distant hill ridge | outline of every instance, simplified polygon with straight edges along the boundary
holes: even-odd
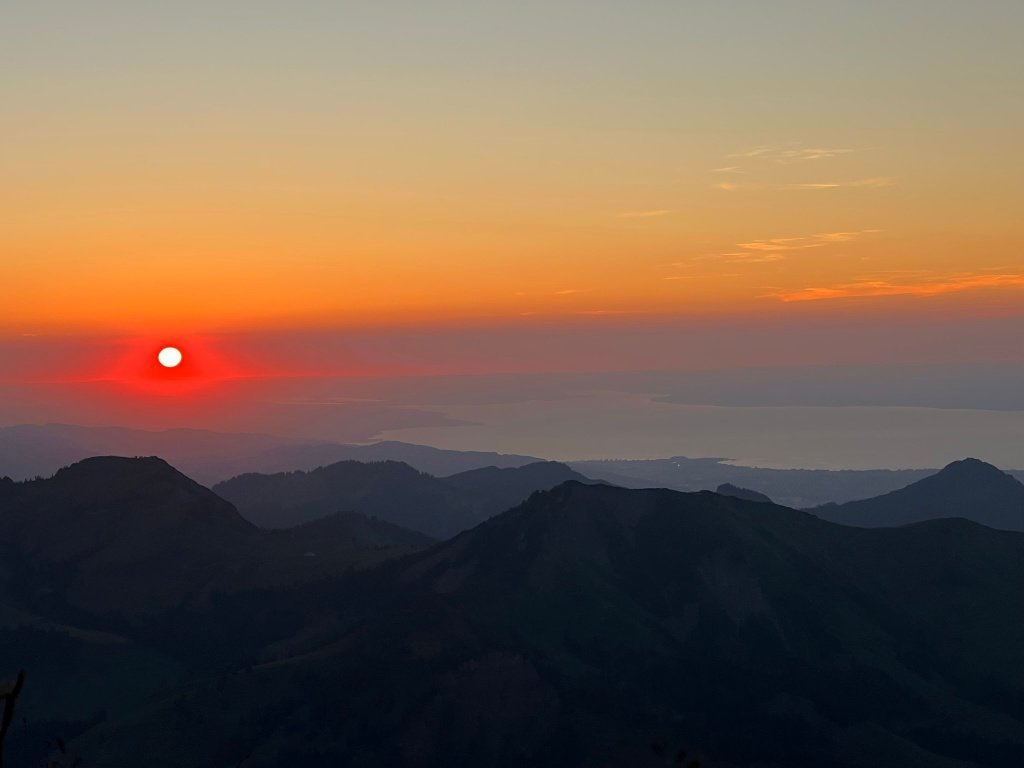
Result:
[[[141,456],[158,455],[199,482],[210,485],[245,472],[277,472],[295,469],[309,469],[343,460],[398,460],[439,477],[486,466],[514,467],[542,460],[535,457],[489,452],[453,451],[392,441],[362,445],[260,434],[220,432],[194,429],[176,429],[155,431],[117,427],[89,427],[59,424],[0,426],[0,477],[7,475],[16,480],[51,476],[58,468],[97,455]]]
[[[1016,531],[1024,531],[1024,484],[991,464],[972,458],[952,462],[937,473],[898,490],[877,497],[840,504],[823,505],[809,510],[821,518],[842,524],[863,527],[897,526],[940,518],[960,517],[997,529]]]
[[[772,503],[772,501],[767,495],[751,489],[739,487],[729,483],[723,483],[716,488],[716,493],[722,495],[735,497],[750,501],[766,503]]]
[[[143,456],[158,455],[200,483],[211,486],[244,473],[274,473],[299,469],[310,470],[343,460],[370,461],[395,460],[440,478],[488,466],[508,468],[544,461],[537,457],[481,451],[457,451],[391,441],[360,445],[258,434],[227,433],[192,429],[153,431],[115,427],[88,427],[56,424],[28,425],[0,427],[0,477],[9,476],[16,480],[50,476],[60,467],[97,455]],[[666,487],[684,491],[711,490],[726,483],[763,492],[778,503],[797,508],[808,508],[831,502],[839,503],[881,495],[900,488],[936,472],[932,469],[880,470],[783,470],[734,465],[723,459],[676,457],[636,461],[611,459],[598,461],[567,462],[573,469],[587,477],[626,487]],[[1024,470],[1010,470],[1011,475],[1024,479]]]
[[[339,510],[353,510],[438,538],[448,538],[518,504],[535,491],[548,489],[568,480],[592,481],[561,463],[541,462],[511,468],[486,467],[440,478],[416,470],[405,463],[390,461],[370,462],[343,461],[309,471],[295,471],[268,475],[249,473],[213,486],[216,492],[236,505],[247,519],[265,528],[284,528],[310,521]]]

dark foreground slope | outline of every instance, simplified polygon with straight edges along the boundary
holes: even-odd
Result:
[[[307,472],[299,471],[274,474],[245,474],[216,485],[214,491],[237,506],[247,519],[265,528],[285,528],[313,520],[339,510],[351,510],[438,538],[448,538],[520,503],[536,490],[547,490],[567,480],[588,480],[562,463],[539,462],[516,468],[485,467],[441,478],[421,472],[402,462],[388,461],[368,463],[344,461]]]
[[[1005,530],[1024,531],[1024,483],[990,464],[971,458],[952,463],[937,473],[903,488],[881,496],[840,504],[831,504],[810,509],[815,515],[837,523],[863,527],[896,526],[936,519],[960,517],[994,528]]]
[[[706,493],[642,491],[567,483],[426,552],[348,578],[306,599],[306,617],[331,631],[292,627],[290,636],[263,648],[262,662],[219,673],[159,698],[134,715],[97,725],[75,742],[101,765],[290,767],[302,765],[393,766],[664,766],[680,748],[703,753],[709,766],[950,768],[1020,766],[1024,756],[1024,537],[952,519],[896,529],[867,530],[838,526],[790,509]],[[226,603],[211,623],[235,609]]]

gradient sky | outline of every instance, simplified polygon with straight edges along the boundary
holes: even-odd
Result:
[[[1018,0],[754,1],[347,2],[7,0],[0,7],[0,351],[4,381],[119,377],[127,352],[171,339],[227,351],[206,369],[221,376],[465,373],[503,369],[503,346],[478,340],[491,328],[515,348],[516,371],[715,367],[715,362],[636,352],[635,335],[672,328],[690,340],[708,327],[776,328],[771,347],[785,365],[826,365],[834,348],[826,334],[810,346],[786,340],[811,325],[848,335],[865,326],[929,348],[940,346],[950,325],[990,323],[1000,339],[1024,331],[1024,190],[1023,4]],[[370,368],[338,351],[338,338],[375,341]],[[969,364],[979,356],[973,342],[927,361]],[[324,339],[336,340],[297,368],[289,349]],[[740,346],[727,365],[763,366],[757,345]],[[559,350],[532,358],[520,349],[538,337]],[[418,330],[439,329],[420,351],[403,341]],[[884,365],[865,337],[858,362]],[[1021,360],[1019,352],[996,347],[985,361]],[[252,352],[252,338],[272,338],[263,352]]]

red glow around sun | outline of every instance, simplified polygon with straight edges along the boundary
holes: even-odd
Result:
[[[120,352],[104,376],[132,389],[159,395],[180,395],[211,387],[221,382],[249,376],[239,364],[233,361],[217,342],[204,336],[184,339],[134,339],[122,341]]]

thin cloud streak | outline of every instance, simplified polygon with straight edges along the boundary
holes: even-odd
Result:
[[[786,303],[827,300],[832,299],[902,296],[928,297],[980,289],[1005,288],[1024,288],[1024,274],[961,274],[914,282],[897,283],[886,280],[861,280],[833,286],[805,288],[793,291],[782,291],[769,295]]]
[[[895,186],[896,181],[891,177],[875,177],[850,181],[837,182],[807,183],[791,184],[781,187],[785,189],[812,190],[848,188],[882,188]]]
[[[615,218],[628,219],[637,219],[661,217],[673,212],[669,209],[656,209],[654,210],[625,212],[617,214]]]
[[[837,157],[855,152],[852,148],[798,148],[788,149],[765,146],[760,146],[743,151],[726,155],[727,158],[751,159],[761,159],[784,163],[789,162],[814,161]]]
[[[776,252],[804,250],[823,247],[832,244],[850,242],[868,234],[873,234],[881,231],[876,229],[867,229],[855,231],[843,231],[827,233],[821,233],[808,236],[762,239],[737,244],[738,247],[747,251]],[[734,253],[723,254],[723,256],[739,255]]]
[[[663,264],[662,266],[673,269],[687,269],[695,264],[713,262],[737,264],[764,264],[778,262],[786,259],[791,252],[812,250],[855,241],[865,236],[880,233],[880,229],[864,229],[858,230],[818,233],[814,235],[759,239],[736,244],[737,250],[727,252],[695,255],[682,260]],[[662,278],[668,280],[686,279],[685,276],[671,276]]]
[[[896,186],[896,179],[892,177],[874,177],[847,181],[794,183],[786,184],[765,184],[751,183],[719,182],[712,185],[713,188],[721,191],[732,192],[744,190],[755,191],[791,191],[840,189],[844,188],[857,189],[886,188]]]

